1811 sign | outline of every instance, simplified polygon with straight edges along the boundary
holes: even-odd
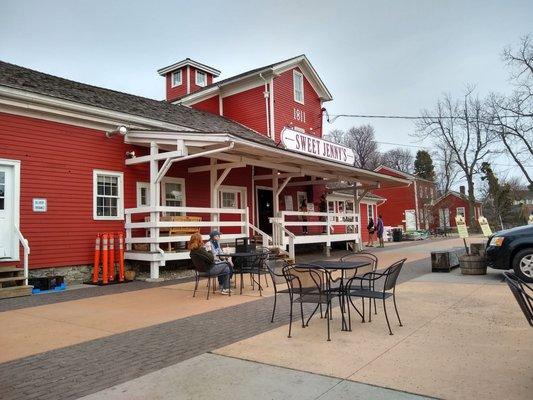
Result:
[[[353,165],[355,158],[353,150],[344,146],[315,137],[310,135],[304,134],[288,128],[285,128],[281,133],[281,139],[285,148],[305,154],[322,158],[328,160],[338,162],[349,165]]]

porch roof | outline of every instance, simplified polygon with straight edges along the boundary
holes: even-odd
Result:
[[[177,149],[179,143],[186,147],[189,155],[197,154],[219,147],[228,146],[227,150],[211,154],[208,156],[225,162],[269,168],[285,174],[280,175],[280,178],[289,176],[293,177],[308,176],[324,179],[328,181],[342,181],[356,183],[366,189],[389,187],[409,186],[410,180],[394,177],[376,172],[306,155],[277,146],[274,142],[268,141],[249,140],[237,135],[225,133],[186,132],[168,131],[135,130],[128,133],[125,139],[126,143],[147,146],[155,142],[161,150],[173,152]],[[127,164],[136,164],[142,160],[131,159],[126,161]],[[179,162],[179,157],[174,156],[177,162]],[[148,162],[149,155],[144,161]],[[193,169],[198,170],[198,166]]]

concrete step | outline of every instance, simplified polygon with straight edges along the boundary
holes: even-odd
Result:
[[[29,285],[23,285],[21,286],[15,286],[3,288],[0,288],[0,299],[7,298],[27,296],[31,295],[32,293],[33,286]]]
[[[9,282],[20,281],[26,279],[22,276],[14,276],[10,277],[1,277],[0,280],[0,286],[2,282]]]
[[[19,268],[11,266],[0,266],[0,275],[4,274],[5,273],[9,273],[18,272],[22,273],[25,271],[21,268]]]

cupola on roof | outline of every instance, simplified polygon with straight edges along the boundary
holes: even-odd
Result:
[[[183,60],[168,66],[162,68],[157,71],[159,75],[163,76],[169,73],[182,68],[186,66],[191,66],[199,70],[209,73],[215,77],[217,77],[220,75],[221,71],[198,62],[189,58]]]

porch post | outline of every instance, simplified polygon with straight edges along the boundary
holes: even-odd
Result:
[[[278,185],[278,170],[273,168],[272,173],[272,181],[273,203],[273,214],[274,218],[279,218],[279,208]],[[283,244],[282,236],[284,233],[278,229],[278,225],[275,223],[272,224],[273,232],[273,237],[276,237],[278,243]]]
[[[213,208],[218,208],[218,189],[216,188],[216,184],[218,176],[217,169],[217,158],[211,158],[210,161],[210,207]],[[215,223],[218,219],[218,214],[211,213],[211,220],[214,224],[211,226],[211,230],[215,230],[218,228]]]
[[[158,154],[158,146],[156,142],[151,142],[150,147],[150,155],[152,159],[150,161],[150,207],[153,209],[160,206],[160,186],[157,181],[158,171],[158,161],[153,158]],[[156,242],[150,242],[150,250],[151,254],[159,253],[159,244],[157,240],[159,237],[159,228],[151,227],[150,230],[150,238]],[[160,261],[150,261],[150,277],[149,281],[159,281],[159,269]],[[156,223],[159,221],[159,212],[152,210],[150,213],[150,223]]]

